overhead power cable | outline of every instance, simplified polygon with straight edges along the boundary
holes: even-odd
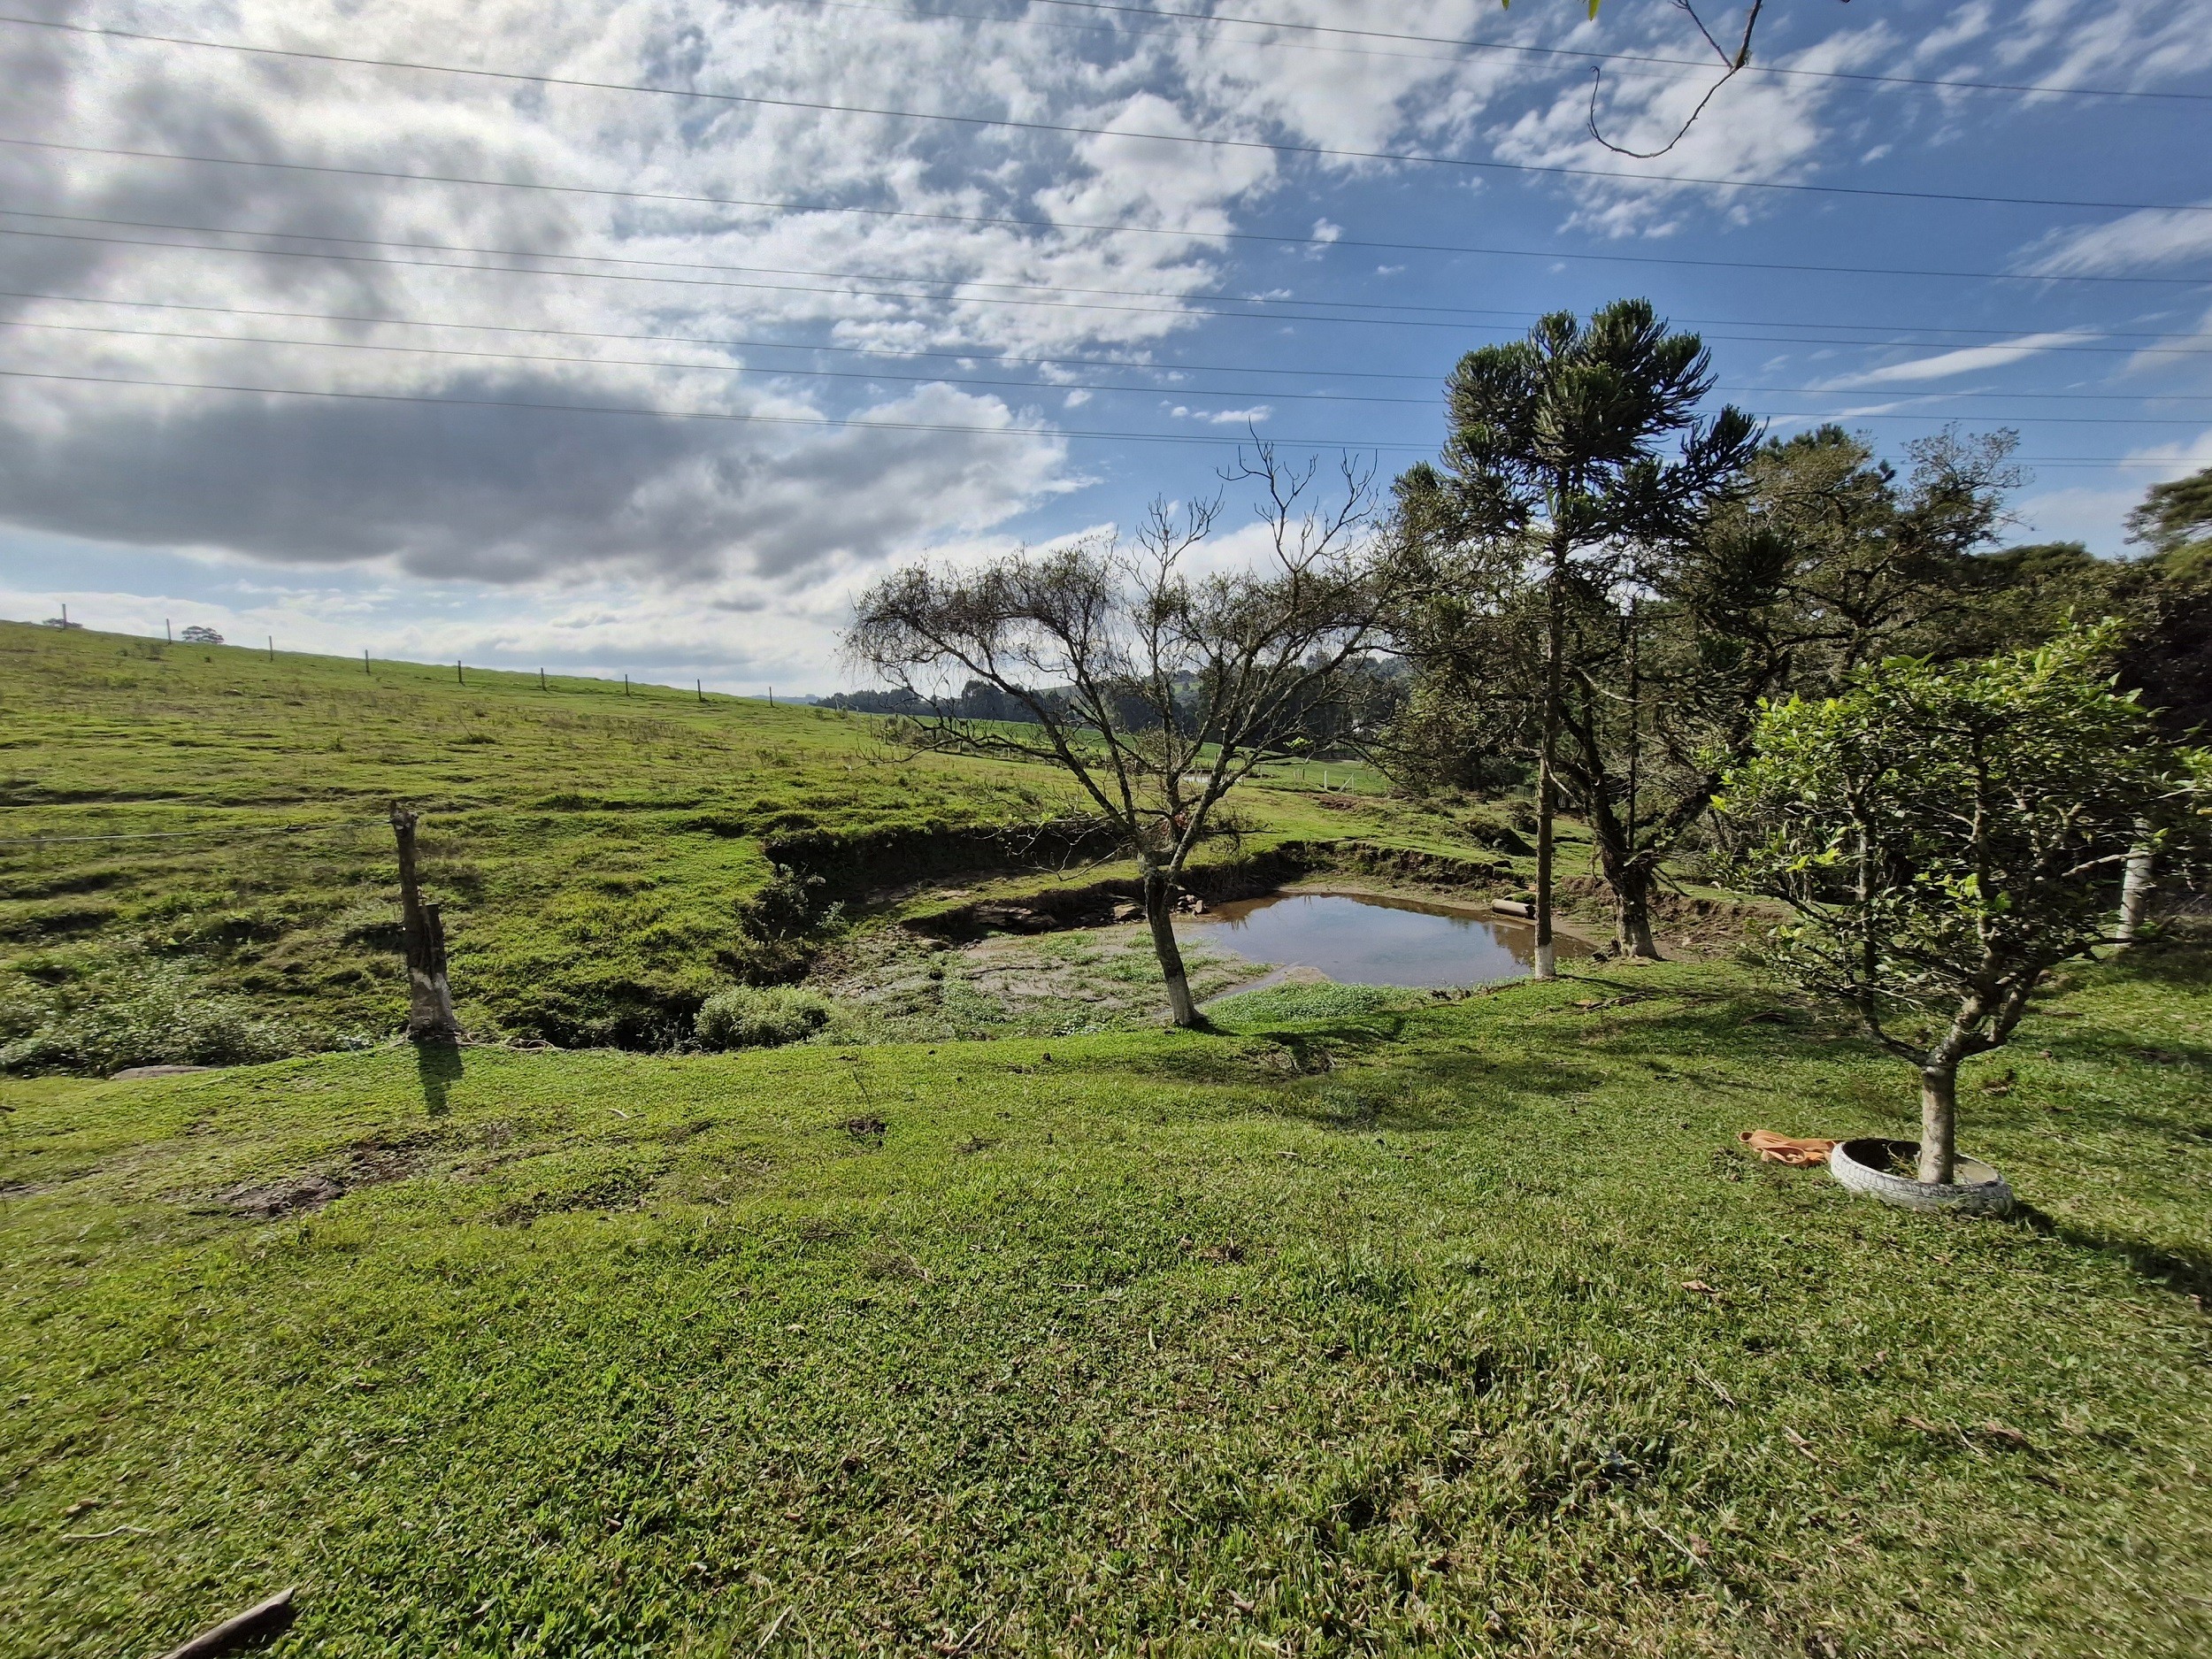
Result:
[[[1710,73],[1712,59],[1541,46],[1521,42],[1317,24],[1306,21],[1229,13],[1199,12],[1112,4],[1108,0],[1030,0],[1028,4],[1100,13],[1264,28],[1293,33],[1440,45],[1463,50],[1501,52],[1598,63],[1680,66]],[[2212,94],[2150,89],[2076,87],[2047,82],[2008,82],[1812,69],[1754,62],[1738,73],[1797,79],[1893,85],[1947,90],[2199,102],[2212,101]]]
[[[1024,366],[1129,369],[1163,374],[1229,373],[1327,380],[1392,380],[1433,387],[1440,383],[1440,372],[1414,373],[1110,357],[1020,356],[975,349],[921,349],[750,338],[566,329],[555,326],[245,307],[0,289],[0,298],[247,318],[542,336],[551,338],[836,355],[899,362],[930,360]],[[1895,395],[2153,401],[2212,401],[2212,394],[1914,391],[1900,386]],[[1732,389],[1748,393],[1864,396],[1876,390],[1873,387],[1744,387]],[[2120,338],[2212,340],[2212,334],[2121,334],[2101,330],[2069,336],[2085,341]],[[1945,349],[1952,343],[1890,340],[1849,342],[1814,341],[1801,343]],[[1234,396],[1282,396],[1280,390],[1263,388]],[[1073,382],[1043,382],[1040,389],[1078,389]],[[803,371],[764,367],[763,373],[795,373]],[[1947,330],[1993,335],[1998,330]],[[1133,389],[1182,390],[1168,386]]]
[[[76,144],[0,134],[0,145],[178,164],[250,168],[399,182],[470,187],[692,206],[802,214],[825,213],[985,227],[1176,238],[1185,242],[1237,242],[1399,253],[1426,253],[1675,267],[1950,280],[2194,287],[2212,280],[2212,274],[2170,276],[2092,273],[2054,273],[1818,264],[1808,262],[1713,258],[1641,253],[1609,253],[1460,243],[1398,242],[1343,236],[1303,235],[947,212],[782,199],[728,197],[375,168]]]
[[[289,257],[552,279],[655,284],[947,303],[1102,311],[1177,318],[1202,316],[1271,323],[1316,323],[1461,330],[1486,327],[1503,332],[1502,326],[1420,318],[1348,316],[1317,310],[1288,311],[1286,305],[1317,306],[1334,302],[1248,302],[1267,309],[1239,311],[1186,303],[1156,306],[1125,305],[1094,300],[1065,300],[920,293],[910,289],[826,288],[813,283],[784,283],[628,272],[558,270],[513,265],[496,265],[312,249],[250,247],[0,227],[0,235],[225,254],[258,258]],[[1770,343],[1879,345],[1905,342],[1824,340],[1812,335],[1709,334],[1709,338]],[[626,263],[619,257],[521,252],[503,257]],[[438,244],[380,243],[356,238],[322,237],[313,239],[406,248],[436,248]],[[304,234],[213,230],[197,234],[270,236],[281,234],[306,240]],[[1861,325],[1749,324],[1745,326],[1843,327]],[[2053,345],[2051,350],[2116,350],[2124,348]],[[498,251],[456,248],[448,250],[500,257]],[[940,288],[964,286],[965,278],[937,282]],[[69,216],[18,214],[52,220]],[[2163,352],[2164,348],[2143,347],[2145,352]],[[2194,338],[2190,335],[2161,335],[2154,338]]]
[[[1259,307],[1274,316],[1284,307],[1325,305],[1362,311],[1419,311],[1455,317],[1534,316],[1529,311],[1394,302],[1321,300],[1208,290],[1135,289],[995,280],[978,276],[941,276],[654,258],[621,254],[489,247],[243,227],[213,227],[0,206],[0,217],[207,235],[234,236],[520,259],[541,259],[734,275],[781,275],[833,280],[903,283],[920,289],[953,288],[1164,301],[1179,309],[1194,301]],[[904,297],[977,299],[987,297],[914,292]]]
[[[1239,446],[1259,442],[1348,450],[1432,452],[1433,444],[1246,434],[1242,438],[1201,434],[1118,432],[1062,427],[985,426],[967,424],[883,420],[862,418],[780,416],[746,412],[669,410],[648,406],[563,403],[535,401],[273,387],[0,368],[0,377],[53,382],[459,408],[508,408],[539,412],[652,418],[674,420],[809,427],[822,429],[914,431],[1005,437],[1084,438],[1178,445]],[[2162,460],[2080,457],[2020,457],[2022,465],[2078,466],[2171,466]]]
[[[1179,146],[1253,151],[1329,160],[1372,161],[1526,175],[1598,180],[1620,184],[1674,185],[1893,200],[2114,211],[2148,211],[2212,212],[2212,203],[2154,203],[2066,197],[2023,196],[1696,175],[1626,173],[1617,170],[1447,156],[1417,151],[1371,150],[1210,134],[1156,132],[704,90],[640,82],[622,82],[209,40],[0,14],[0,23],[88,36],[286,59],[575,89],[660,96],[690,101],[933,123],[972,128],[1155,142]]]
[[[993,388],[1048,394],[1079,391],[1178,398],[1217,397],[1440,407],[1440,398],[1244,388],[1219,388],[1045,382],[957,375],[886,374],[867,371],[794,370],[718,363],[493,351],[443,347],[231,334],[213,332],[122,328],[0,319],[0,326],[112,337],[163,339],[350,351],[380,352],[468,360],[604,367],[648,368],[749,375],[763,379],[833,379]],[[2203,426],[2202,416],[2004,416],[2005,424],[2067,424]],[[1925,421],[1947,418],[1926,411],[1868,411],[1836,418],[1853,420]],[[1744,388],[1838,396],[1869,396],[1865,388]],[[1789,411],[1768,419],[1787,421],[1828,419],[1818,414]]]

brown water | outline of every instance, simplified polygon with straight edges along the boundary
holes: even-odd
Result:
[[[1288,894],[1226,903],[1181,924],[1194,938],[1258,962],[1310,967],[1341,983],[1421,987],[1460,986],[1519,977],[1532,971],[1535,937],[1532,925],[1507,918],[1479,916],[1410,900],[1365,895]],[[1586,955],[1589,948],[1579,941],[1555,938],[1559,957]]]

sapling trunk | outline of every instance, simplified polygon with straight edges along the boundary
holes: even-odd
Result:
[[[1554,843],[1553,779],[1548,759],[1540,765],[1534,914],[1536,937],[1534,974],[1536,979],[1548,981],[1555,976],[1555,964],[1552,913]]]
[[[1169,996],[1172,1023],[1179,1027],[1191,1028],[1200,1022],[1189,987],[1187,972],[1173,930],[1171,909],[1176,884],[1165,871],[1148,870],[1144,876],[1143,898],[1145,914]]]
[[[1917,1169],[1918,1179],[1924,1184],[1951,1185],[1955,1175],[1957,1060],[1937,1056],[1922,1066],[1922,1131]]]
[[[1544,697],[1539,769],[1537,865],[1535,885],[1535,979],[1548,981],[1556,977],[1553,921],[1555,847],[1555,821],[1557,807],[1556,759],[1560,733],[1563,647],[1561,580],[1567,549],[1561,540],[1552,548],[1550,572],[1546,586],[1547,617]]]

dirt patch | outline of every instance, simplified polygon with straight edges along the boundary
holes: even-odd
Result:
[[[342,1182],[329,1175],[309,1173],[264,1185],[247,1185],[228,1189],[215,1195],[221,1205],[234,1214],[265,1220],[319,1210],[342,1196],[346,1189]]]
[[[195,1206],[264,1220],[319,1210],[350,1191],[414,1176],[424,1167],[426,1149],[414,1144],[371,1140],[356,1145],[342,1164],[325,1170],[304,1172],[272,1181],[242,1183],[212,1194],[212,1202]]]

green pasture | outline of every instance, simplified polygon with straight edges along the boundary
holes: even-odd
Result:
[[[579,1046],[664,1047],[680,1037],[703,995],[747,968],[735,908],[771,876],[769,849],[797,837],[855,841],[1031,824],[1071,810],[1071,786],[1052,769],[902,752],[879,722],[839,712],[645,685],[276,653],[0,623],[0,1048],[44,1027],[121,1026],[118,1043],[58,1048],[50,1070],[102,1070],[100,1053],[127,1059],[134,1028],[227,1021],[208,1041],[226,1056],[373,1043],[395,1030],[404,1010],[388,803],[404,798],[425,814],[426,886],[444,905],[460,1014],[472,1031]],[[1317,787],[1240,790],[1236,855],[1285,838],[1384,834],[1428,847],[1467,847],[1448,816],[1322,795]],[[874,874],[891,887],[905,874],[894,858]]]
[[[1664,964],[1452,999],[1324,986],[1225,1003],[1218,1031],[694,1056],[389,1049],[144,1082],[0,1082],[0,1655],[145,1655],[289,1583],[303,1613],[281,1655],[1320,1654],[2196,1655],[2212,1647],[2212,1047],[2207,962],[2180,950],[2081,975],[1970,1082],[1966,1144],[2002,1165],[2031,1208],[2010,1222],[1947,1222],[1888,1210],[1739,1152],[1739,1128],[1840,1134],[1909,1124],[1909,1072],[1740,969]]]

